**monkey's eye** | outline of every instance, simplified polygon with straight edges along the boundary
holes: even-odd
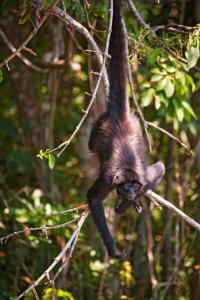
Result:
[[[131,183],[125,183],[124,185],[124,189],[126,190],[130,190],[128,189],[133,187]]]
[[[140,186],[140,184],[136,182],[134,182],[132,186],[134,187],[132,188],[136,191],[139,190]]]

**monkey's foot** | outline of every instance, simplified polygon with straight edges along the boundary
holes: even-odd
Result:
[[[141,213],[143,208],[142,207],[137,201],[133,201],[132,205],[136,211],[136,212],[140,214]]]
[[[114,258],[120,259],[121,260],[125,259],[125,258],[127,255],[125,248],[121,253],[116,253],[113,255],[111,256]]]

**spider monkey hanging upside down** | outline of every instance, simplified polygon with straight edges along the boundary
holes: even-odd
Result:
[[[137,201],[138,197],[142,192],[152,188],[162,179],[165,169],[163,163],[161,162],[148,166],[145,160],[145,147],[138,119],[130,112],[128,101],[126,83],[127,85],[126,70],[126,42],[121,12],[121,0],[114,0],[113,7],[113,17],[112,30],[109,48],[109,53],[111,57],[109,69],[109,74],[110,86],[109,99],[106,110],[94,124],[89,139],[89,148],[98,158],[100,163],[99,176],[87,193],[88,203],[95,223],[101,235],[110,256],[117,258],[121,258],[125,256],[124,250],[122,253],[116,253],[114,240],[108,227],[102,205],[102,202],[114,188],[118,196],[123,201],[115,207],[116,213],[124,213],[131,205],[139,212],[141,212],[141,208]]]

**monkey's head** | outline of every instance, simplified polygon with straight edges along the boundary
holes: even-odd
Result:
[[[128,200],[132,201],[137,197],[139,192],[140,192],[142,186],[139,182],[134,180],[135,181],[129,182],[129,181],[121,183],[116,186],[116,191],[119,198],[126,198]]]
[[[160,182],[164,174],[165,170],[164,164],[162,162],[158,162],[149,166],[145,166],[143,169],[139,170],[136,171],[130,168],[126,169],[123,173],[119,174],[117,174],[114,180],[116,185],[116,191],[119,198],[121,198],[126,199],[130,201],[134,201],[141,193],[153,188]]]

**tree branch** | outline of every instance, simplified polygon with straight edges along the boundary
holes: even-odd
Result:
[[[37,27],[34,27],[34,28],[28,35],[22,44],[9,56],[5,59],[4,60],[4,61],[0,63],[0,68],[6,65],[8,68],[9,70],[8,64],[15,56],[19,56],[19,53],[24,50],[27,50],[26,46],[37,33],[38,31],[44,23],[49,16],[50,14],[47,12],[37,23]],[[59,1],[60,0],[56,0],[52,5],[53,8]]]
[[[180,217],[191,226],[195,228],[196,230],[200,231],[200,223],[197,222],[175,206],[170,202],[166,200],[157,194],[150,190],[149,190],[144,194],[153,201],[155,201],[161,205],[166,207],[176,214]]]
[[[19,52],[16,53],[17,50],[13,45],[8,39],[7,37],[1,28],[0,29],[0,34],[2,38],[12,52],[16,54],[15,55],[21,59],[21,61],[29,67],[38,72],[45,73],[46,73],[50,70],[41,68],[38,66],[37,66],[27,59],[24,55]],[[6,64],[7,66],[8,68],[8,64]]]
[[[51,14],[57,17],[69,27],[74,29],[83,35],[87,41],[90,45],[96,57],[98,62],[102,69],[102,76],[104,84],[105,91],[106,97],[108,96],[109,88],[109,82],[107,72],[105,67],[104,58],[105,57],[102,58],[101,52],[95,41],[89,32],[84,26],[74,19],[64,11],[61,9],[57,7],[53,7],[49,9],[48,10],[49,14]],[[108,55],[108,53],[104,53],[104,55]],[[108,30],[111,30],[111,26],[110,29]]]
[[[34,288],[39,285],[39,283],[46,277],[48,280],[50,272],[54,269],[54,268],[60,261],[65,254],[69,250],[68,256],[70,257],[71,256],[74,249],[75,245],[76,242],[81,229],[89,213],[89,211],[87,208],[83,213],[77,225],[77,227],[75,231],[73,233],[70,239],[65,245],[62,250],[57,256],[54,260],[53,262],[45,271],[33,284],[28,287],[25,291],[15,298],[15,300],[18,300],[25,296],[26,294]]]

